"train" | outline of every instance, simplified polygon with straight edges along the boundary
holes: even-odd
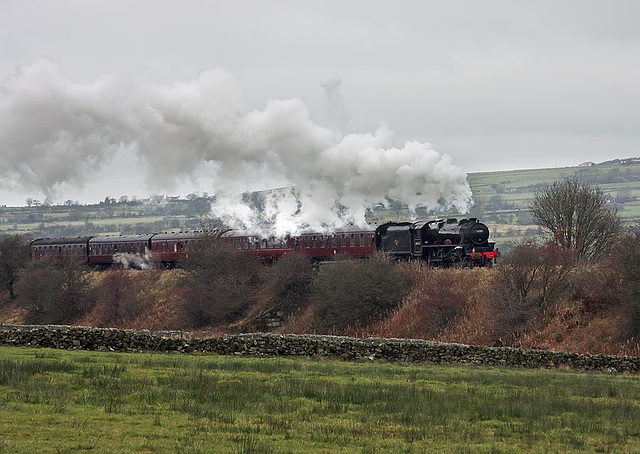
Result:
[[[231,232],[220,238],[240,253],[269,262],[277,260],[286,254],[299,253],[309,257],[312,262],[321,262],[329,260],[338,255],[366,258],[381,250],[397,260],[419,261],[434,267],[482,267],[494,264],[499,254],[494,242],[489,241],[489,228],[475,218],[458,220],[454,218],[427,221],[405,222],[388,222],[371,229],[337,231],[330,233],[305,233],[280,237],[261,237]],[[117,266],[140,269],[155,268],[176,268],[188,258],[191,243],[202,240],[203,231],[184,232],[104,236],[91,236],[72,238],[38,238],[30,242],[31,257],[36,260],[45,257],[75,257],[96,268],[106,268]]]

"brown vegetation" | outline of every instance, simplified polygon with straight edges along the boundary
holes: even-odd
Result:
[[[259,264],[219,244],[205,251],[186,269],[163,271],[110,270],[96,273],[77,261],[53,262],[41,260],[22,266],[15,287],[15,300],[6,288],[0,297],[0,321],[15,323],[69,324],[155,330],[205,330],[212,333],[263,331],[413,338],[493,346],[498,345],[581,352],[638,355],[640,351],[640,232],[630,230],[614,248],[610,256],[591,262],[578,261],[549,245],[524,244],[514,248],[493,269],[431,269],[416,263],[392,263],[384,254],[365,261],[342,258],[313,268],[304,256],[292,255],[270,265]]]

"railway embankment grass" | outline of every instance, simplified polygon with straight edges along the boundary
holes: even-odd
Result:
[[[319,357],[303,358],[225,356],[208,354],[123,353],[2,346],[0,356],[0,452],[25,453],[46,452],[267,453],[341,452],[374,453],[439,452],[637,452],[640,448],[640,382],[636,375],[497,367],[395,363],[365,360],[350,362]]]

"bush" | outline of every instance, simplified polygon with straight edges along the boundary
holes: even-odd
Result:
[[[537,315],[563,293],[569,286],[569,276],[574,267],[574,260],[570,250],[562,249],[552,244],[540,246],[530,243],[516,245],[501,261],[497,269],[495,300],[496,323],[495,328],[497,336],[504,341],[511,342],[506,338],[517,337],[525,331],[530,320]]]
[[[475,288],[476,276],[475,270],[460,270],[448,269],[436,270],[418,266],[409,265],[405,271],[413,275],[411,280],[415,283],[410,293],[405,299],[401,307],[397,308],[389,317],[372,330],[378,335],[386,337],[395,337],[429,339],[436,339],[454,325],[456,321],[465,311],[470,295],[470,288]]]
[[[263,268],[263,276],[258,294],[258,302],[249,315],[245,323],[263,331],[269,328],[265,323],[268,318],[278,318],[283,321],[288,319],[295,314],[299,314],[308,306],[315,272],[308,257],[296,253],[285,255],[270,265]]]
[[[615,287],[620,294],[622,301],[619,308],[620,314],[620,338],[634,344],[640,344],[640,259],[640,226],[628,231],[615,246],[611,258],[611,265],[616,271],[620,278],[619,285]]]
[[[189,252],[189,258],[185,264],[186,275],[183,281],[184,305],[180,309],[183,328],[193,329],[214,326],[236,322],[244,316],[247,310],[255,305],[260,278],[260,263],[254,258],[243,255],[230,244],[218,237],[205,237],[201,241],[195,242]]]
[[[318,324],[320,329],[342,333],[348,328],[364,326],[382,317],[398,307],[410,289],[410,281],[407,275],[385,255],[379,254],[367,260],[361,260],[341,258],[321,264],[313,286],[313,298],[317,307]]]
[[[102,273],[93,288],[95,295],[95,306],[92,313],[92,318],[96,326],[100,327],[111,326],[121,326],[121,324],[136,317],[141,311],[143,304],[139,297],[140,290],[130,271],[119,269],[112,269]]]
[[[620,275],[615,266],[611,266],[605,261],[597,264],[582,266],[576,269],[571,279],[570,285],[571,291],[571,299],[576,302],[580,303],[583,312],[594,315],[603,314],[618,306],[621,300],[620,289]]]
[[[23,273],[17,286],[18,290],[18,297],[22,304],[28,308],[29,314],[27,318],[27,323],[51,324],[70,324],[84,315],[92,308],[93,302],[91,298],[88,268],[85,262],[81,258],[73,257],[64,257],[64,260],[48,260],[44,258],[31,261]]]

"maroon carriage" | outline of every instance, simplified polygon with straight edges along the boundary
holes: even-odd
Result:
[[[187,249],[190,243],[201,238],[202,232],[192,231],[194,232],[162,233],[153,235],[150,241],[153,262],[157,265],[166,268],[173,268],[186,259],[188,255]]]
[[[87,261],[88,253],[88,243],[92,237],[78,237],[76,238],[41,238],[33,240],[30,244],[31,258],[38,259],[45,257],[77,257]]]
[[[144,269],[151,267],[151,249],[150,240],[153,235],[149,234],[141,235],[101,236],[94,237],[89,240],[89,264],[97,267],[106,268],[114,265],[118,265],[128,268]]]

